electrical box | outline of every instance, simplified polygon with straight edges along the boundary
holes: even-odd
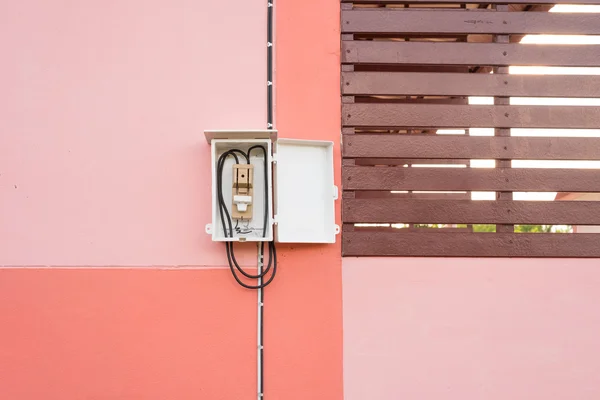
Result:
[[[232,130],[204,131],[207,142],[211,145],[212,181],[212,222],[206,225],[206,232],[212,235],[212,241],[272,241],[290,243],[334,243],[340,228],[335,223],[335,201],[338,197],[338,189],[334,184],[333,155],[333,142],[289,139],[277,139],[277,130]],[[226,208],[226,213],[221,213],[222,205]],[[265,148],[266,156],[260,147]],[[219,160],[223,164],[219,169]],[[231,222],[230,229],[228,216]]]

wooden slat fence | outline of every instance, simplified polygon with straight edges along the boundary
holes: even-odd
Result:
[[[600,137],[542,137],[511,136],[511,128],[540,129],[600,129],[600,107],[576,106],[510,105],[510,97],[600,98],[600,75],[509,75],[509,66],[600,67],[600,45],[530,44],[518,42],[526,35],[600,35],[600,14],[548,13],[554,1],[469,1],[460,3],[450,0],[341,0],[341,46],[343,229],[343,256],[570,257],[600,257],[600,234],[516,233],[515,225],[600,225],[600,201],[518,201],[513,199],[513,192],[600,193],[600,170],[567,168],[512,168],[512,160],[600,160]],[[495,191],[496,201],[471,201],[471,191]],[[469,105],[468,96],[493,97],[492,104]],[[495,168],[471,168],[472,160],[495,160]],[[496,225],[495,233],[472,232],[477,224]],[[475,128],[493,128],[494,136],[471,136]],[[600,0],[568,1],[560,4],[600,4]],[[454,130],[465,134],[441,135],[442,130]]]

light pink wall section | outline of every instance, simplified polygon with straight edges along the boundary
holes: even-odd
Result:
[[[0,0],[0,268],[0,287],[0,399],[22,400],[103,399],[241,399],[256,399],[256,293],[238,287],[227,268],[223,245],[212,243],[203,228],[210,218],[210,152],[203,136],[203,129],[258,128],[266,127],[266,3],[261,0],[210,1],[206,0],[34,0],[18,1]],[[246,252],[248,263],[255,263],[256,250]]]
[[[210,188],[209,147],[202,137],[203,129],[266,128],[266,6],[263,0],[226,1],[158,0],[98,1],[43,0],[17,1],[0,0],[0,239],[0,265],[222,265],[225,261],[222,247],[213,245],[203,227],[210,219]]]
[[[346,400],[387,400],[391,399],[420,400],[481,400],[559,400],[567,399],[590,400],[600,397],[600,260],[539,259],[343,258],[344,343],[344,391]]]

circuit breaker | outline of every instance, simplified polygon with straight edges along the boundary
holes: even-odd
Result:
[[[206,225],[206,232],[211,235],[213,241],[272,241],[292,243],[334,243],[340,228],[335,223],[335,201],[338,196],[338,189],[334,184],[333,155],[333,142],[277,138],[277,130],[218,130],[205,132],[206,141],[211,145],[212,193],[212,222]]]

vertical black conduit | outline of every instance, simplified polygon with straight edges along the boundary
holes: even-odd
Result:
[[[273,32],[273,12],[274,0],[267,0],[267,129],[274,129],[274,119],[273,66],[273,51],[274,47]],[[259,322],[258,333],[258,372],[259,376],[258,383],[258,400],[264,399],[264,348],[263,344],[264,334],[264,288],[258,289],[258,318]],[[263,271],[264,260],[263,247],[260,243],[258,247],[259,269],[258,274],[262,275]],[[262,285],[262,276],[257,283],[259,287]]]

